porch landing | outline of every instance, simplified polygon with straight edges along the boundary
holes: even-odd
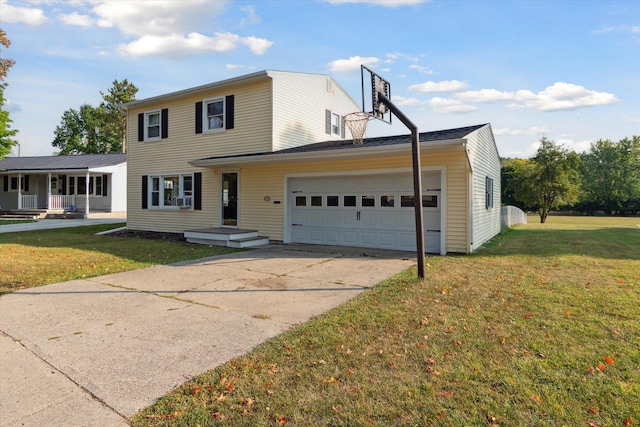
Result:
[[[244,248],[265,245],[269,245],[269,238],[264,236],[259,236],[257,230],[247,230],[232,228],[204,228],[206,229],[188,230],[184,230],[184,236],[187,241],[191,243],[230,247],[235,248]]]

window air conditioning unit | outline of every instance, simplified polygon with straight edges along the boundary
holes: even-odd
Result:
[[[190,208],[192,205],[192,199],[191,195],[186,197],[176,197],[175,200],[175,205],[181,208]]]

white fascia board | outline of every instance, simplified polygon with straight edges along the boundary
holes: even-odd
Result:
[[[240,165],[253,165],[275,163],[284,163],[306,161],[317,161],[354,158],[381,157],[386,156],[411,153],[411,143],[400,144],[367,148],[360,147],[351,149],[349,148],[333,150],[296,153],[283,153],[281,154],[273,153],[251,156],[241,156],[212,159],[197,159],[188,163],[195,167],[205,167],[210,168]],[[448,152],[465,151],[464,144],[466,140],[462,139],[446,140],[435,143],[431,142],[421,143],[420,152]]]

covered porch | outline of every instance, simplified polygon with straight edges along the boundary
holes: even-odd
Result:
[[[29,211],[52,214],[72,213],[87,216],[94,213],[126,212],[126,154],[97,154],[86,155],[6,158],[0,162],[0,181],[2,185],[0,193],[0,211],[24,212]]]

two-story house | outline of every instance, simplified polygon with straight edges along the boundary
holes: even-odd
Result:
[[[344,124],[344,115],[361,109],[330,76],[274,71],[263,71],[193,88],[129,103],[124,106],[128,114],[128,229],[184,233],[188,240],[202,243],[225,240],[225,244],[242,246],[269,241],[249,238],[246,230],[275,241],[415,250],[414,205],[410,135],[366,139],[363,145],[354,145]],[[420,134],[423,172],[423,197],[426,251],[435,253],[471,252],[500,231],[500,163],[490,124]]]

